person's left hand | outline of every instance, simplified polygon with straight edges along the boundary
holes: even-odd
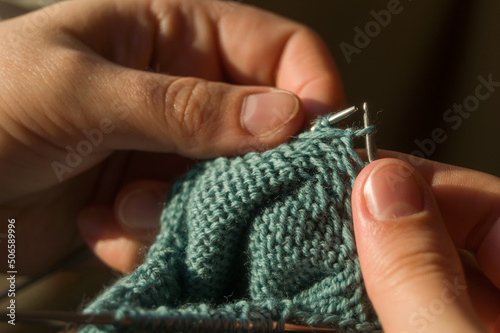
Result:
[[[158,227],[158,215],[169,183],[179,171],[186,171],[185,161],[177,156],[201,159],[269,148],[284,142],[302,128],[304,121],[316,115],[337,110],[344,102],[340,79],[327,49],[315,33],[300,24],[249,6],[225,2],[202,0],[74,0],[61,3],[0,24],[0,217],[4,227],[8,218],[16,218],[18,272],[26,274],[46,268],[83,244],[76,223],[78,213],[80,234],[99,257],[111,267],[124,272],[130,272],[139,260],[139,249],[150,242]]]

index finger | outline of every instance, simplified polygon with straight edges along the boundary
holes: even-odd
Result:
[[[274,85],[279,88],[293,92],[301,99],[306,109],[311,112],[310,116],[334,111],[346,104],[340,76],[332,58],[326,46],[319,36],[312,30],[302,25],[274,14],[243,5],[233,5],[230,10],[221,15],[214,16],[218,31],[221,54],[226,70],[238,83],[247,84]],[[218,1],[211,1],[210,6],[216,5]]]
[[[191,76],[213,81],[226,81],[237,84],[270,86],[289,91],[297,95],[308,112],[307,118],[337,110],[345,104],[340,76],[326,46],[316,33],[301,24],[257,8],[233,2],[209,0],[164,0],[160,1],[124,0],[116,3],[112,1],[90,0],[71,3],[73,11],[61,18],[65,23],[66,29],[100,54],[122,65],[138,69],[149,67],[156,71],[179,76]]]

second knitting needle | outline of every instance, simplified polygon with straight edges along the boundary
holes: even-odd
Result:
[[[366,148],[368,159],[370,163],[374,161],[378,158],[378,155],[375,141],[373,133],[370,133],[366,135]],[[371,126],[371,122],[370,115],[369,115],[367,103],[363,103],[364,119],[364,127],[367,128]]]
[[[83,314],[74,312],[56,311],[43,311],[29,312],[25,311],[16,313],[16,321],[19,323],[30,323],[43,324],[51,326],[66,326],[67,324],[80,325],[87,325],[91,324],[98,325],[113,325],[117,323],[113,315],[105,314]],[[280,333],[284,332],[303,333],[310,333],[314,332],[323,333],[335,333],[335,328],[322,328],[289,324],[285,323],[282,330],[278,330],[278,322],[273,322],[273,332]],[[131,325],[132,321],[130,317],[126,317],[121,320],[120,324],[126,326]],[[8,321],[7,313],[0,313],[0,321]],[[256,328],[256,332],[263,331],[258,328]],[[238,320],[236,318],[234,323],[238,324]]]

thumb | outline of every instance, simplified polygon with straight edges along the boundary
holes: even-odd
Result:
[[[118,76],[114,65],[111,69],[104,66],[100,78],[107,78],[101,84],[94,84],[92,91],[94,101],[100,102],[92,107],[98,111],[94,113],[94,126],[105,117],[114,117],[111,121],[117,127],[107,139],[105,147],[113,149],[130,149],[161,152],[171,152],[194,158],[206,158],[222,155],[240,154],[253,150],[272,147],[282,143],[301,128],[304,117],[300,101],[295,95],[289,92],[269,87],[247,86],[239,86],[189,77],[179,77],[135,70],[124,70]]]
[[[423,180],[412,167],[401,161],[393,159],[384,159],[372,163],[361,172],[354,185],[352,197],[353,216],[360,263],[368,294],[378,314],[385,331],[389,333],[418,332],[486,332],[474,312],[470,302],[463,270],[456,250],[446,230],[429,188]]]

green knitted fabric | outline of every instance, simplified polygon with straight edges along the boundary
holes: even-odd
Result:
[[[115,326],[86,326],[82,332],[269,332],[273,331],[273,321],[278,323],[277,330],[283,329],[283,322],[305,325],[334,327],[339,332],[380,332],[380,325],[364,289],[354,241],[350,200],[351,189],[355,178],[364,163],[353,151],[353,140],[374,129],[340,129],[330,126],[325,119],[320,119],[314,132],[306,132],[272,150],[261,153],[250,153],[242,157],[220,158],[200,163],[177,182],[170,193],[161,219],[162,229],[143,264],[130,275],[119,280],[86,308],[85,313],[113,314],[116,320]]]

